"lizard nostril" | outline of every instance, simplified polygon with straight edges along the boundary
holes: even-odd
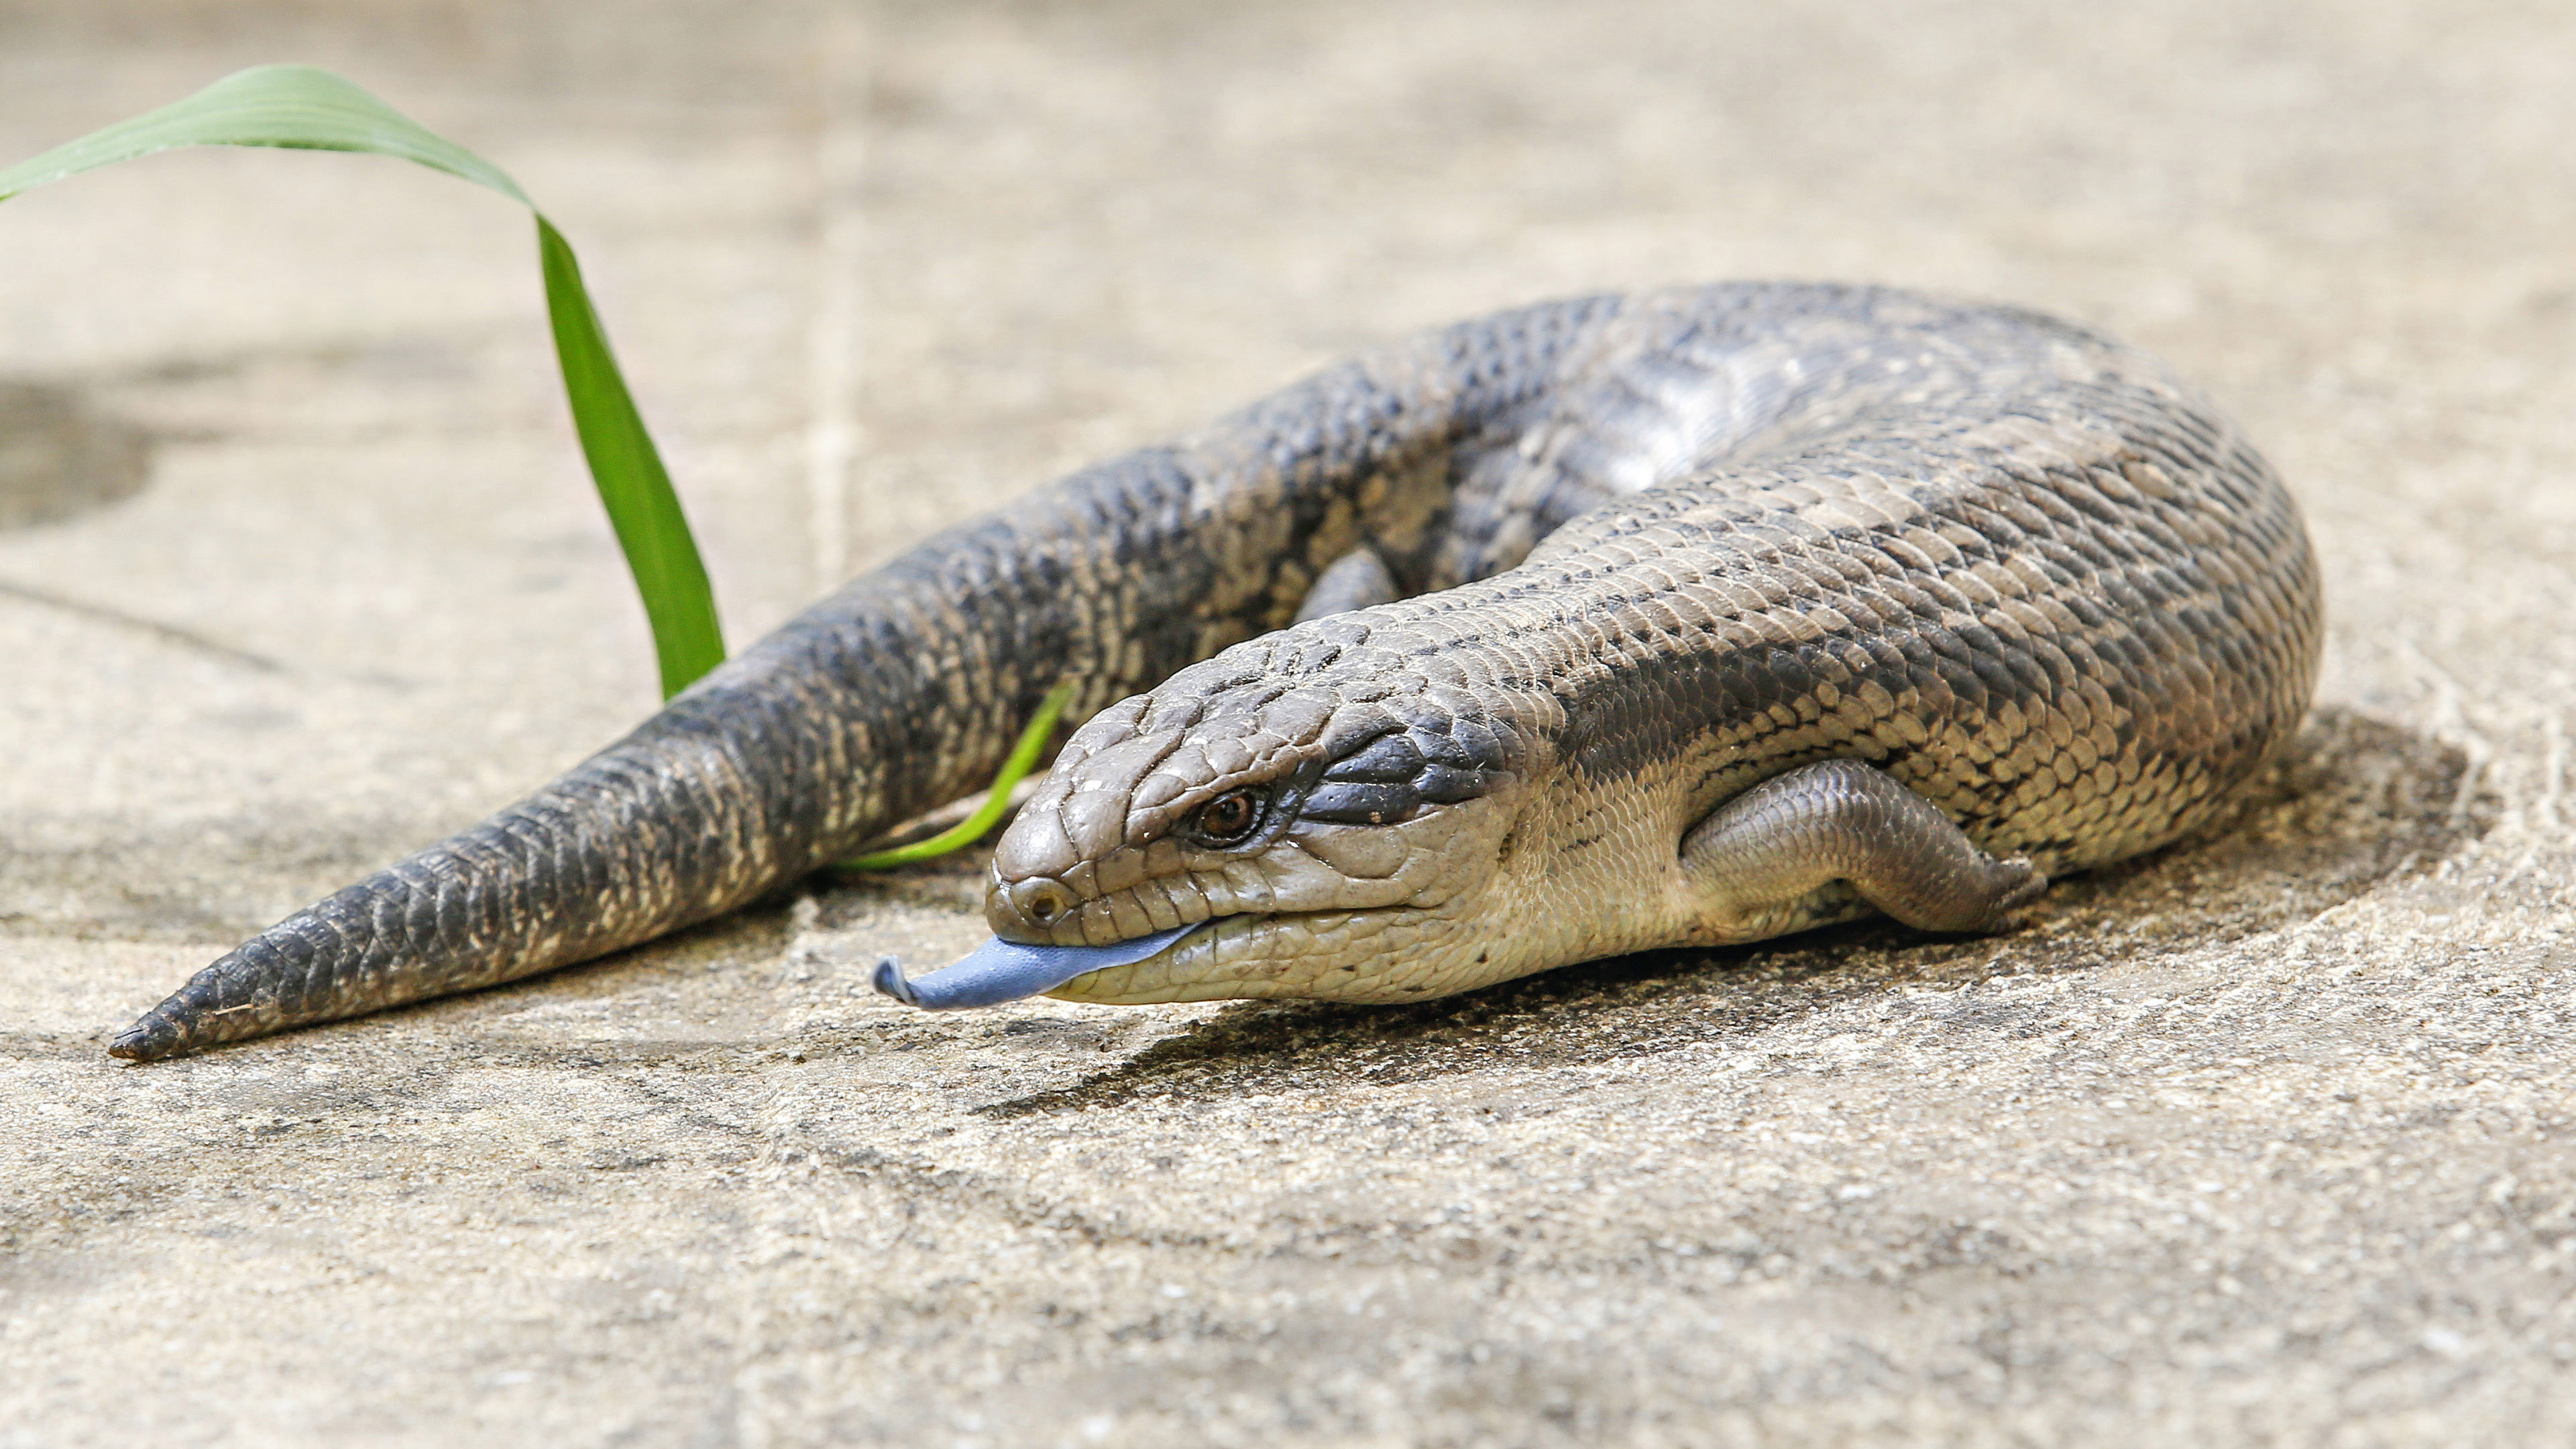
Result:
[[[1050,882],[1025,889],[1021,893],[1021,908],[1028,918],[1040,926],[1051,925],[1071,910],[1072,904],[1068,892]]]

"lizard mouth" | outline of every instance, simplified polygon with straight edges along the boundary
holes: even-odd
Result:
[[[1032,945],[994,938],[949,966],[907,980],[897,959],[889,955],[878,962],[871,982],[878,992],[907,1004],[931,1010],[951,1010],[996,1005],[1045,993],[1093,971],[1144,961],[1178,945],[1184,938],[1214,925],[1213,919],[1102,946]]]

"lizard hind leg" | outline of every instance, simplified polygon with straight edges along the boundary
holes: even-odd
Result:
[[[2047,880],[2027,859],[2000,859],[1979,849],[1941,809],[1891,776],[1858,760],[1830,760],[1792,770],[1731,798],[1685,834],[1680,852],[1685,888],[1696,896],[1702,933],[1713,942],[1750,940],[1851,917],[1862,902],[1909,926],[1941,932],[1989,932],[2013,925],[2017,911],[2044,890]]]

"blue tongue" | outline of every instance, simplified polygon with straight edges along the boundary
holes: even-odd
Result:
[[[895,957],[881,958],[872,981],[877,991],[904,1003],[936,1011],[994,1005],[1039,995],[1089,972],[1149,958],[1197,928],[1191,924],[1104,946],[1028,945],[994,938],[954,964],[908,981]]]

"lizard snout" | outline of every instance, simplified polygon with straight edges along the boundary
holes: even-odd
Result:
[[[1079,900],[1067,886],[1051,878],[1039,877],[1008,882],[996,881],[986,898],[986,917],[996,935],[1008,940],[1042,943],[1054,940],[1055,928],[1078,910]]]

